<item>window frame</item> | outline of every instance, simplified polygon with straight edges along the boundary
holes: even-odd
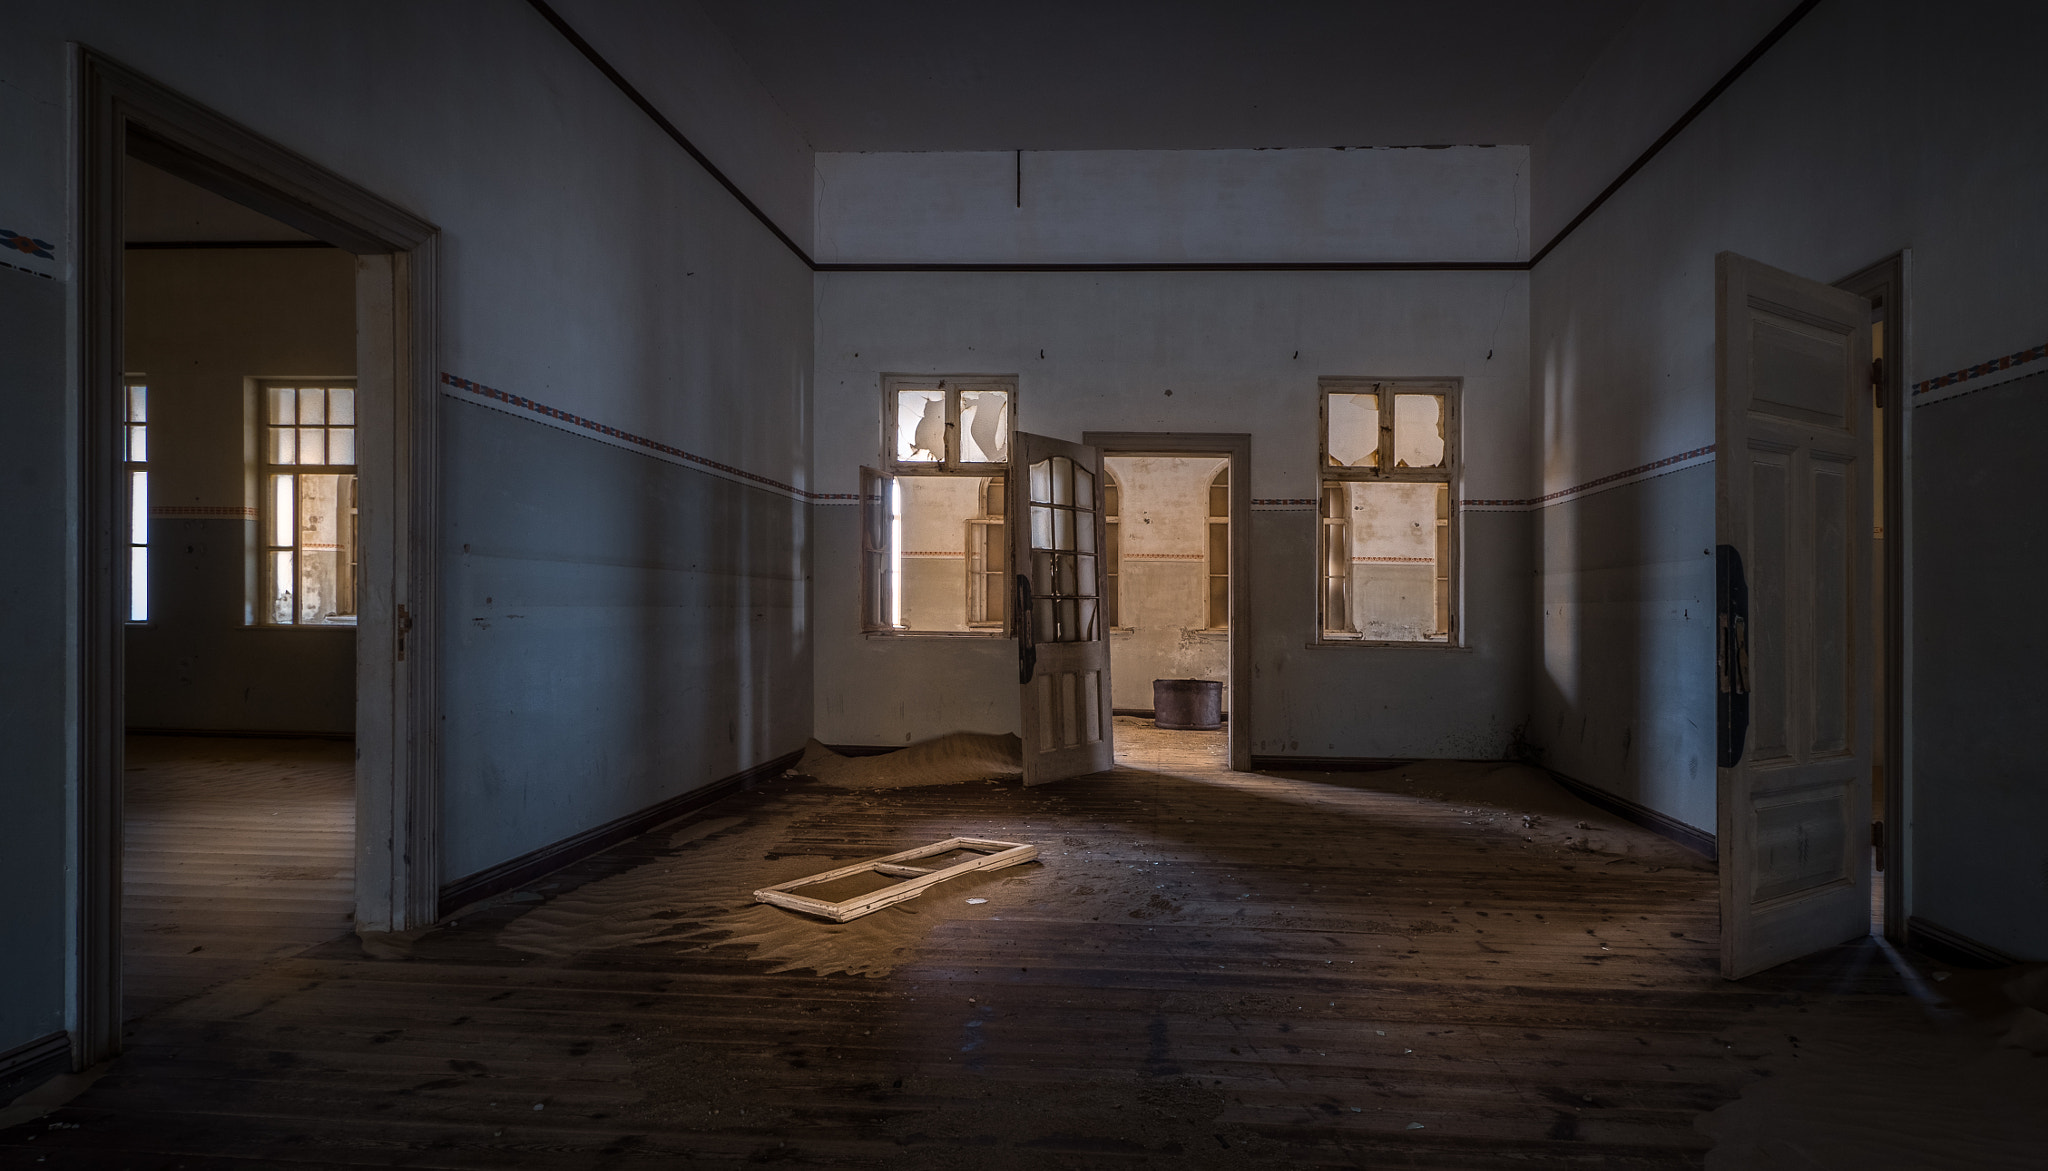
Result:
[[[360,391],[355,377],[324,377],[316,378],[254,378],[255,406],[253,417],[257,506],[257,523],[254,536],[256,598],[252,608],[253,626],[276,630],[357,630],[361,616]],[[353,535],[351,543],[352,559],[344,569],[351,579],[352,621],[311,622],[300,619],[304,558],[304,533],[297,514],[303,490],[297,477],[308,475],[343,475],[357,483],[350,492]],[[325,395],[338,388],[356,392],[355,421],[347,424],[358,459],[346,464],[277,464],[271,440],[270,398],[272,390],[318,388]],[[290,476],[294,479],[291,553],[294,577],[291,621],[276,620],[275,554],[286,548],[274,543],[278,521],[275,477]],[[323,399],[323,411],[331,414],[331,399]],[[337,424],[322,422],[323,430],[336,430]]]
[[[149,379],[145,374],[129,373],[122,378],[122,469],[128,504],[128,574],[129,582],[125,623],[132,626],[148,626],[153,598],[149,587],[152,574],[150,551],[151,547],[149,429]],[[137,575],[138,554],[142,587],[139,599],[141,614],[137,615],[138,598],[134,586]],[[143,459],[134,459],[137,436],[142,440]]]
[[[960,459],[960,398],[963,393],[994,391],[1007,394],[1006,453],[1014,448],[1018,405],[1017,380],[1014,376],[984,375],[921,375],[887,374],[882,377],[882,469],[897,475],[939,474],[988,476],[992,470],[1009,471],[1009,459],[998,462],[968,462]],[[941,461],[907,461],[898,459],[895,442],[899,391],[942,391],[945,396],[946,451]]]
[[[1001,619],[975,618],[977,597],[987,593],[986,547],[992,529],[1004,558],[999,581],[1012,581],[1008,514],[1015,512],[1010,460],[970,462],[960,459],[961,394],[994,390],[1006,394],[1005,451],[1012,454],[1017,440],[1018,380],[1015,375],[884,374],[881,379],[879,464],[861,467],[860,626],[868,638],[1012,638],[1015,619],[1007,588],[996,601]],[[986,502],[992,483],[981,486],[982,511],[967,519],[961,539],[965,555],[962,582],[966,630],[919,630],[893,625],[892,591],[902,590],[902,568],[895,544],[901,538],[894,520],[900,499],[896,480],[914,476],[950,477],[1000,481],[1005,508],[1002,514],[991,513]],[[896,458],[898,392],[908,390],[929,390],[945,392],[946,451],[940,461],[907,461]]]
[[[1462,530],[1457,498],[1462,477],[1461,409],[1462,379],[1326,376],[1318,379],[1317,518],[1313,646],[1461,649],[1466,646],[1462,593]],[[1443,514],[1438,517],[1441,553],[1436,568],[1447,630],[1443,639],[1390,640],[1350,636],[1332,630],[1326,616],[1330,597],[1329,528],[1343,528],[1346,544],[1345,567],[1350,569],[1350,519],[1328,516],[1331,488],[1354,483],[1432,483],[1445,485]],[[1441,465],[1424,468],[1394,467],[1393,396],[1400,394],[1434,394],[1443,397],[1444,456]],[[1330,406],[1332,394],[1372,394],[1378,396],[1379,438],[1375,467],[1355,467],[1333,464],[1330,457]],[[1343,577],[1347,624],[1353,607],[1349,572]]]
[[[1222,468],[1212,476],[1205,487],[1204,600],[1205,633],[1227,632],[1229,625],[1230,607],[1229,592],[1231,587],[1229,555],[1231,534],[1230,498],[1229,483],[1231,472],[1231,462],[1226,459]],[[1224,583],[1219,615],[1216,584],[1219,579]],[[1216,532],[1219,526],[1222,530],[1221,555],[1219,559]],[[1217,512],[1219,491],[1223,512]]]

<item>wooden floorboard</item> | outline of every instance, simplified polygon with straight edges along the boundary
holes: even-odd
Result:
[[[337,763],[306,753],[283,771],[238,748],[225,787],[170,767],[138,807],[129,941],[152,1011],[132,1023],[127,1052],[86,1093],[45,1122],[0,1133],[0,1164],[33,1153],[72,1167],[734,1167],[752,1165],[918,1168],[1212,1167],[1675,1168],[1700,1166],[1710,1140],[1695,1122],[1787,1064],[1804,1029],[1899,1030],[1920,1016],[1910,972],[1868,940],[1737,984],[1719,979],[1715,874],[1671,844],[1573,801],[1537,775],[1422,764],[1365,774],[1230,774],[1216,734],[1157,732],[1120,719],[1117,771],[1026,791],[1010,782],[851,792],[800,780],[771,781],[410,937],[357,940],[329,904],[347,891]],[[946,883],[898,907],[840,926],[751,902],[754,887],[955,834],[1037,843],[1038,863]],[[175,945],[204,938],[227,961],[210,968]],[[291,849],[265,845],[265,823],[290,825]],[[292,786],[328,815],[288,815]],[[200,826],[218,848],[192,850]]]
[[[153,1014],[352,930],[354,821],[353,746],[349,741],[150,735],[129,737],[124,788],[123,913],[123,985],[126,1014],[131,1020]]]

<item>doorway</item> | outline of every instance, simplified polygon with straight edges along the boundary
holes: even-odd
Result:
[[[131,157],[123,199],[123,410],[129,526],[128,604],[123,641],[124,792],[122,1014],[131,1021],[351,929],[354,909],[354,748],[359,511],[356,507],[355,259],[342,250]]]
[[[238,626],[324,624],[308,637],[352,629],[332,673],[357,702],[339,730],[298,728],[353,736],[353,753],[308,748],[326,776],[324,801],[355,829],[343,845],[353,861],[351,915],[358,930],[395,930],[432,922],[439,882],[433,626],[436,457],[432,314],[434,226],[106,57],[80,47],[77,62],[79,125],[79,490],[84,514],[78,654],[82,669],[72,1061],[80,1069],[119,1053],[123,1014],[124,866],[131,819],[136,845],[147,852],[148,804],[191,796],[193,767],[170,768],[159,746],[137,750],[137,765],[166,764],[164,785],[137,784],[130,818],[128,731],[136,699],[168,700],[161,688],[130,691],[131,621],[178,591],[157,589],[180,546],[150,515],[181,502],[150,494],[152,444],[207,412],[196,407],[174,425],[147,391],[152,373],[129,362],[127,325],[129,188],[158,182],[152,172],[269,220],[329,258],[354,322],[345,344],[354,369],[251,370],[238,403],[250,449],[224,474],[291,488],[267,514],[259,492],[231,504],[237,516],[216,518],[257,529],[224,537],[235,555],[208,557],[205,577],[230,564],[246,609]],[[359,510],[352,540],[333,530],[344,505]],[[224,690],[186,712],[209,710],[226,729]],[[324,518],[308,539],[301,517],[309,498]],[[153,877],[138,854],[133,882],[141,898]],[[195,768],[215,780],[237,762],[214,759]],[[283,447],[255,446],[291,431],[289,468]],[[352,792],[332,793],[336,773],[352,773]],[[137,646],[136,669],[162,675]],[[250,786],[276,796],[276,773]],[[354,462],[338,466],[337,429]],[[272,805],[261,818],[285,823],[287,810]],[[319,451],[299,442],[317,429]],[[188,671],[198,692],[201,663]],[[281,419],[287,389],[293,416]],[[271,709],[271,723],[295,718]]]
[[[1120,717],[1152,718],[1154,680],[1195,678],[1222,682],[1224,726],[1231,768],[1249,771],[1251,761],[1249,524],[1250,500],[1250,437],[1242,434],[1087,432],[1082,443],[1101,450],[1105,469],[1105,602],[1111,641],[1113,708]]]

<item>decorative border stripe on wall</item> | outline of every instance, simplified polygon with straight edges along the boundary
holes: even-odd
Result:
[[[1679,469],[1679,465],[1710,461],[1716,446],[1709,444],[1534,498],[1465,498],[1458,502],[1459,511],[1529,511],[1585,494]],[[1317,511],[1320,502],[1312,498],[1255,498],[1251,503],[1258,511]]]
[[[1992,359],[1913,384],[1912,397],[1919,404],[1920,396],[1961,384],[1993,377],[2017,367],[2048,358],[2048,342],[2031,348]],[[2009,380],[2005,378],[1996,378],[1991,382],[1938,396],[1931,401],[1938,401],[1973,390],[1983,389]]]
[[[1125,562],[1202,562],[1207,560],[1207,554],[1137,553],[1119,553],[1119,560]]]
[[[776,480],[729,465],[531,399],[444,372],[440,375],[445,393],[462,400],[481,403],[550,423],[560,429],[578,431],[612,444],[710,472],[733,481],[768,488],[801,501],[857,501],[857,494],[814,494]]]
[[[232,506],[167,505],[149,507],[149,514],[152,519],[219,519],[252,520],[258,518],[258,511],[255,507]]]
[[[1407,564],[1436,565],[1436,557],[1402,556],[1353,556],[1350,560],[1354,563],[1389,564]]]

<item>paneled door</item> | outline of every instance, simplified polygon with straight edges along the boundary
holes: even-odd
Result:
[[[1013,451],[1008,525],[1011,531],[1014,598],[1011,608],[1018,640],[1024,783],[1033,785],[1108,769],[1113,759],[1110,695],[1110,660],[1103,597],[1101,468],[1099,450],[1081,444],[1019,432]]]
[[[1723,975],[1735,979],[1867,933],[1870,922],[1869,778],[1872,724],[1871,663],[1870,305],[1864,298],[1724,252],[1717,257],[1717,465],[1719,764],[1718,818]]]

